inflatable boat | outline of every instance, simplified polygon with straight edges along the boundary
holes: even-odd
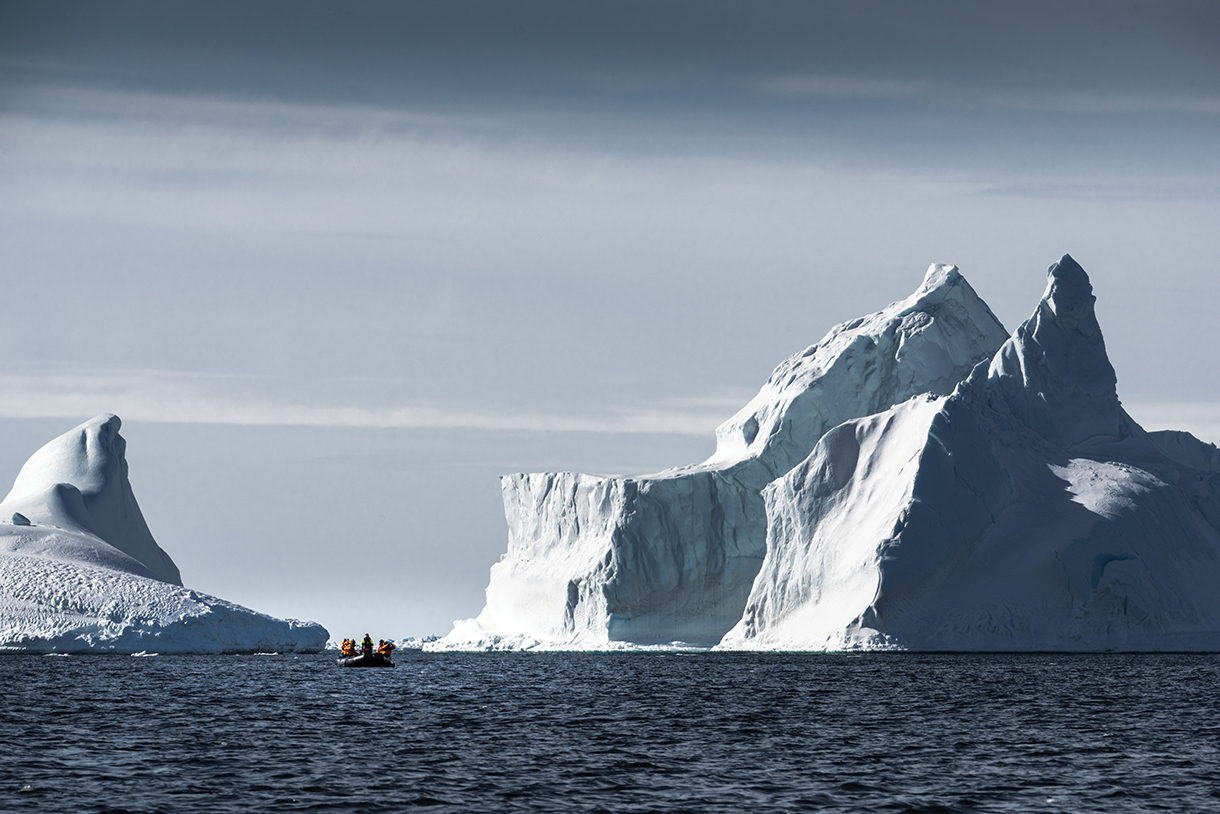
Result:
[[[345,667],[395,667],[394,662],[390,658],[378,653],[372,653],[336,659],[338,664]]]

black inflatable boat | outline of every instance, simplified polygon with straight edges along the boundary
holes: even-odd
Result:
[[[345,667],[395,667],[394,662],[389,658],[383,655],[376,653],[364,654],[351,657],[346,657],[337,659],[338,664]]]

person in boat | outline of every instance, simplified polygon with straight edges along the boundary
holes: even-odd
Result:
[[[353,657],[357,655],[356,644],[355,639],[345,638],[342,643],[341,650],[341,654],[346,657]]]
[[[391,642],[381,640],[379,643],[376,653],[387,658],[391,657],[392,653],[396,646]]]
[[[373,651],[373,643],[371,637],[366,633],[361,644],[364,655],[371,655]]]

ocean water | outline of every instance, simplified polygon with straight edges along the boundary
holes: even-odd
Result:
[[[0,811],[77,812],[417,811],[422,812],[768,812],[801,811],[962,812],[1220,811],[1220,655],[1062,655],[400,654],[396,670],[340,669],[331,655],[226,657],[0,656]]]

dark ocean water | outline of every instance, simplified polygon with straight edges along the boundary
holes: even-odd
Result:
[[[342,670],[330,656],[218,657],[0,657],[0,811],[158,812],[333,811],[659,811],[1098,812],[1220,811],[1220,656],[932,655],[400,654],[396,670]]]

